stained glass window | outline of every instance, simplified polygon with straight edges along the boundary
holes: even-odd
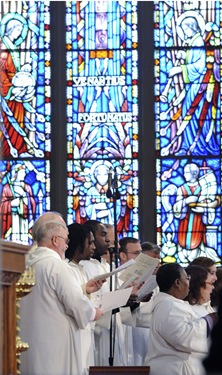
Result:
[[[3,160],[0,164],[1,188],[1,206],[2,238],[9,240],[19,241],[25,244],[31,243],[31,230],[34,220],[43,212],[50,209],[50,201],[49,197],[50,187],[50,164],[49,160],[51,148],[50,134],[51,130],[51,121],[50,84],[51,76],[50,59],[50,14],[49,1],[16,2],[4,1],[1,5],[0,43],[1,81],[1,148]]]
[[[79,1],[77,2],[67,2],[66,11],[67,73],[67,141],[68,159],[67,163],[68,179],[67,187],[68,193],[68,224],[76,221],[82,223],[89,218],[112,224],[116,219],[119,234],[138,236],[138,99],[138,68],[137,1]]]
[[[172,262],[178,261],[185,266],[197,256],[208,256],[219,262],[222,255],[221,242],[221,149],[220,126],[221,111],[220,92],[220,53],[221,43],[220,28],[221,6],[220,1],[207,2],[193,1],[158,1],[154,1],[154,7],[155,75],[155,113],[156,145],[157,159],[156,163],[157,177],[157,240],[163,250],[163,261]]]

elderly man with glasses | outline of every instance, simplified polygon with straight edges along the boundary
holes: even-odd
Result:
[[[73,274],[69,265],[64,261],[65,257],[65,252],[68,246],[68,230],[66,225],[62,221],[56,220],[51,220],[42,224],[38,229],[36,234],[36,238],[38,246],[34,252],[29,254],[27,265],[33,267],[35,272],[35,284],[32,289],[31,293],[22,299],[20,312],[21,316],[21,338],[29,344],[29,349],[21,357],[21,374],[26,375],[83,375],[82,359],[80,341],[80,329],[84,329],[90,321],[96,320],[102,316],[102,311],[93,307],[91,302],[83,293],[81,286],[74,282]]]

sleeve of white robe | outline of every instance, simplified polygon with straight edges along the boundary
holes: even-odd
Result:
[[[129,307],[120,308],[120,313],[122,324],[129,325],[127,326],[137,327],[148,328],[150,327],[150,323],[151,315],[153,307],[153,300],[151,299],[150,301],[146,302],[141,302],[139,306],[132,313]]]
[[[130,308],[120,308],[120,314],[122,323],[129,326],[136,327],[149,328],[150,326],[150,322],[151,316],[153,309],[153,297],[159,292],[159,288],[157,287],[153,290],[153,294],[151,298],[148,302],[141,302],[139,306],[132,312],[131,312]]]
[[[190,306],[187,306],[187,312],[186,309],[186,303],[180,300],[180,303],[184,303],[184,307],[179,310],[177,305],[171,301],[169,301],[164,303],[164,309],[161,309],[161,303],[158,309],[158,313],[155,314],[155,321],[154,325],[156,333],[159,333],[162,338],[170,345],[179,351],[190,352],[207,352],[207,324],[204,319],[196,318],[196,320],[190,311]],[[163,317],[164,315],[164,325],[163,322]],[[161,318],[159,315],[162,314]]]
[[[68,265],[63,262],[56,259],[50,260],[50,264],[47,268],[48,287],[53,289],[58,299],[62,304],[67,315],[72,316],[75,320],[79,328],[85,329],[90,320],[93,320],[95,316],[95,310],[92,305],[88,298],[84,295],[81,287],[77,284],[75,284],[73,275]]]

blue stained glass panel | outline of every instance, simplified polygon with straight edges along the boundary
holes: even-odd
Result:
[[[2,5],[1,24],[0,22],[1,50],[1,101],[2,129],[0,137],[2,144],[2,154],[4,158],[21,158],[49,157],[51,149],[50,135],[51,125],[51,94],[50,90],[51,76],[50,59],[51,61],[50,48],[50,1],[16,2],[5,1]]]
[[[50,210],[50,165],[49,161],[41,160],[24,161],[18,160],[16,161],[2,161],[0,165],[1,187],[1,196],[0,211],[2,230],[1,236],[6,240],[18,242],[25,244],[32,244],[32,239],[31,232],[33,224],[37,217],[43,213]]]
[[[157,160],[157,223],[158,240],[163,242],[163,261],[177,261],[185,265],[198,256],[207,256],[218,260],[217,255],[222,256],[221,247],[221,191],[220,187],[221,165],[221,159],[215,159],[194,160],[182,159],[175,170],[175,161],[171,159]]]
[[[221,43],[220,28],[221,2],[194,2],[190,1],[176,2],[154,1],[154,18],[155,26],[154,30],[155,48],[154,54],[155,64],[155,117],[157,168],[157,211],[158,243],[162,245],[164,261],[179,261],[185,266],[194,258],[201,255],[211,257],[219,264],[222,255],[221,242],[221,226],[220,222],[221,210],[221,137],[220,133],[221,103],[220,93],[221,89],[220,66]]]
[[[1,99],[1,130],[0,134],[2,157],[0,164],[1,186],[1,238],[25,244],[32,244],[32,226],[37,217],[46,211],[50,211],[50,164],[49,160],[51,151],[51,65],[50,38],[50,1],[20,1],[16,2],[5,1],[1,4],[0,45],[1,52],[0,57]]]
[[[66,31],[67,51],[67,126],[68,160],[68,181],[68,222],[76,221],[81,222],[91,218],[113,223],[114,219],[112,209],[110,209],[111,215],[107,216],[108,209],[114,205],[107,196],[107,173],[112,168],[113,178],[118,174],[118,181],[121,181],[118,191],[120,197],[117,203],[117,215],[119,235],[128,234],[138,236],[138,96],[137,15],[137,2],[132,1],[79,2],[67,2]],[[95,193],[96,198],[84,198]],[[95,199],[98,204],[95,211],[93,202]],[[103,174],[99,184],[96,178]],[[124,219],[124,212],[127,212]]]
[[[67,165],[68,181],[68,222],[83,222],[88,219],[100,220],[105,223],[114,224],[115,218],[114,204],[116,203],[116,216],[119,233],[124,234],[134,235],[138,236],[138,170],[138,161],[130,159],[115,160],[115,159],[108,160],[102,159],[75,160],[69,161]],[[116,192],[114,199],[107,197],[108,174],[112,170],[112,177],[111,192]]]

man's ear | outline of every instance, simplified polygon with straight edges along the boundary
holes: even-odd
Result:
[[[121,261],[125,261],[126,259],[126,254],[124,252],[120,252],[119,255],[119,257]]]
[[[180,280],[181,279],[176,279],[174,283],[177,289],[180,290],[180,285],[181,287]]]

